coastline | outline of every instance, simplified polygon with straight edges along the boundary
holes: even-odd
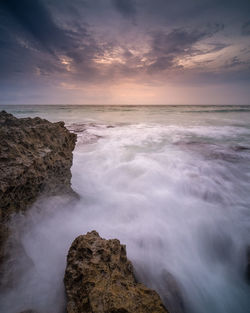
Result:
[[[25,215],[29,210],[33,203],[44,198],[69,194],[71,201],[77,196],[71,187],[71,174],[70,170],[73,158],[72,152],[76,142],[76,135],[66,129],[63,122],[51,123],[38,117],[33,119],[29,118],[18,119],[2,110],[0,114],[1,138],[5,138],[1,143],[1,198],[1,241],[0,253],[1,279],[1,291],[11,286],[18,277],[17,272],[8,273],[8,278],[5,277],[6,264],[9,257],[8,251],[9,245],[20,250],[19,254],[26,258],[27,266],[32,266],[17,237],[12,236],[8,225],[15,215],[21,212]],[[81,303],[84,297],[89,297],[86,303],[92,302],[86,312],[89,312],[90,308],[92,313],[108,312],[133,312],[144,313],[157,312],[161,313],[168,312],[155,291],[148,289],[143,285],[136,282],[131,262],[127,260],[125,246],[120,246],[118,239],[105,241],[95,231],[86,235],[86,244],[92,244],[91,234],[96,235],[98,251],[102,251],[106,244],[110,246],[103,256],[95,255],[95,261],[89,261],[89,256],[81,252],[90,248],[79,249],[80,259],[97,271],[94,276],[101,284],[98,292],[94,298],[89,290],[85,296],[81,296],[76,293],[74,301]],[[69,253],[65,279],[67,294],[69,300],[68,313],[82,313],[83,308],[72,304],[72,295],[79,284],[79,280],[73,277],[81,274],[82,266],[74,274],[70,273],[75,270],[74,262],[78,262],[73,253],[73,243]],[[80,281],[80,288],[88,288],[89,281]],[[106,279],[107,275],[116,277],[116,283],[110,278]],[[124,267],[118,277],[116,272],[120,267]],[[36,312],[28,307],[23,312]],[[116,284],[123,286],[121,291],[117,289]],[[104,268],[99,272],[101,261]],[[122,255],[116,257],[118,249]],[[113,244],[115,244],[117,251],[113,250]],[[102,302],[103,309],[99,309]],[[95,245],[91,248],[96,251]],[[10,236],[12,243],[8,242]],[[71,287],[67,288],[69,282]],[[103,289],[100,295],[100,288]]]

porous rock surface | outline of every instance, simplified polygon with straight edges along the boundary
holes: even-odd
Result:
[[[67,264],[64,281],[66,290],[67,300],[67,312],[72,313],[159,313],[168,312],[164,306],[158,294],[154,291],[137,282],[134,275],[131,262],[127,259],[125,246],[120,244],[119,240],[115,239],[110,240],[106,240],[100,237],[96,231],[92,231],[75,239],[70,248],[67,258]]]
[[[53,123],[40,118],[21,118],[19,119],[1,110],[0,115],[0,264],[3,257],[2,246],[8,236],[8,228],[6,225],[12,213],[26,210],[28,206],[32,204],[37,197],[42,194],[56,194],[62,192],[72,192],[70,180],[71,178],[72,152],[75,146],[76,140],[76,135],[68,131],[65,127],[63,122]]]

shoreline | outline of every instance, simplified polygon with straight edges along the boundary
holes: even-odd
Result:
[[[29,118],[18,119],[3,111],[0,113],[1,135],[6,138],[1,144],[3,151],[7,151],[1,157],[1,161],[4,166],[1,174],[3,179],[1,184],[1,229],[3,232],[1,239],[2,244],[1,249],[1,283],[5,283],[0,287],[3,290],[14,283],[19,274],[15,272],[9,276],[6,282],[5,271],[9,256],[8,253],[9,244],[15,248],[21,250],[18,253],[29,261],[24,250],[18,241],[18,237],[12,236],[9,232],[8,224],[14,215],[20,212],[28,212],[33,203],[40,199],[41,203],[43,198],[54,195],[67,194],[71,197],[76,193],[72,191],[70,182],[71,176],[70,169],[72,164],[73,158],[72,152],[75,146],[76,140],[76,135],[69,132],[65,127],[63,122],[51,123],[45,120],[38,118],[33,119]],[[91,305],[92,308],[94,302],[99,303],[101,299],[110,298],[106,304],[112,312],[119,312],[127,307],[126,312],[134,313],[134,311],[146,313],[155,312],[163,313],[168,312],[165,308],[156,292],[150,290],[138,283],[138,286],[133,274],[132,265],[126,258],[126,250],[125,246],[121,246],[122,251],[125,251],[125,255],[117,259],[113,265],[108,265],[116,254],[112,248],[106,252],[103,265],[106,269],[113,267],[109,275],[116,271],[116,268],[120,268],[119,262],[127,262],[130,273],[131,278],[127,277],[122,271],[120,277],[112,288],[116,292],[116,284],[128,284],[124,291],[119,291],[118,298],[113,296],[107,292],[107,287],[104,287],[102,296],[98,295],[94,298],[92,297],[87,301],[94,301]],[[70,291],[67,292],[69,300],[73,291],[71,289],[76,287],[77,281],[72,281]],[[82,313],[82,309],[72,310],[72,304],[68,303],[68,313],[75,312]],[[99,244],[104,245],[110,241],[111,246],[119,240],[113,240],[106,241],[102,238]],[[119,292],[123,292],[123,297],[128,297],[125,301],[119,302]],[[93,313],[107,312],[104,304],[103,311],[93,309]],[[18,181],[19,187],[11,188],[20,177],[23,179]],[[112,280],[108,279],[104,285],[113,285]],[[71,263],[76,261],[72,256],[67,266],[71,266]],[[102,281],[102,271],[96,277]],[[81,283],[82,288],[88,285],[87,281]],[[36,179],[40,179],[37,188],[34,183]],[[88,256],[81,256],[81,260],[88,260]],[[131,292],[134,293],[134,300],[130,300]],[[82,301],[78,295],[75,301]],[[25,201],[25,193],[30,196]],[[33,312],[32,308],[27,308],[28,312]],[[44,179],[41,180],[40,168]],[[69,275],[66,281],[72,280]],[[100,265],[97,260],[97,270]],[[33,187],[33,196],[30,195]],[[17,194],[21,192],[22,198]],[[32,179],[32,185],[30,185],[30,179]],[[11,242],[7,239],[11,237]],[[127,288],[132,288],[130,292]],[[114,304],[110,306],[109,302]],[[126,273],[128,269],[124,269]],[[21,162],[18,160],[22,158]]]

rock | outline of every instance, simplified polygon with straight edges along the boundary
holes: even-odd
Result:
[[[38,195],[45,191],[51,194],[55,194],[62,190],[71,190],[70,186],[71,174],[70,170],[72,163],[72,152],[75,146],[76,139],[76,135],[69,132],[64,126],[63,122],[54,123],[38,118],[28,118],[18,119],[3,111],[0,114],[0,166],[0,174],[1,178],[0,185],[0,194],[1,220],[10,215],[10,212],[23,210],[36,199]]]
[[[3,246],[9,234],[9,230],[7,224],[12,214],[16,212],[25,211],[35,200],[39,196],[43,194],[55,194],[69,192],[73,193],[71,186],[71,169],[73,155],[72,154],[76,141],[76,135],[69,132],[65,127],[63,122],[53,123],[40,118],[16,118],[12,115],[2,111],[0,114],[0,215],[0,265],[4,258]]]
[[[119,240],[115,239],[110,240],[106,240],[100,237],[96,231],[92,231],[75,239],[70,248],[67,258],[67,264],[64,281],[66,290],[67,300],[67,313],[130,313],[164,313],[168,312],[165,308],[160,298],[157,293],[141,284],[136,282],[131,262],[127,259],[125,246],[120,244]]]

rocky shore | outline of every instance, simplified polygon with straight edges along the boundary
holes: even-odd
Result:
[[[72,152],[78,137],[66,129],[63,122],[54,123],[38,118],[26,118],[18,119],[2,110],[0,114],[0,227],[0,266],[8,257],[5,247],[10,232],[8,224],[13,214],[27,211],[30,206],[40,197],[65,193],[75,195],[71,187],[71,170],[73,156]],[[102,239],[95,230],[76,238],[69,249],[64,280],[67,300],[67,313],[160,313],[169,312],[156,292],[137,282],[133,269],[132,263],[127,259],[125,246],[116,239],[108,240]],[[22,313],[36,313],[30,307]],[[169,302],[164,299],[164,303]],[[171,309],[171,313],[176,311]]]
[[[137,282],[134,275],[132,263],[127,259],[125,246],[120,244],[119,240],[115,239],[110,240],[106,240],[100,237],[95,230],[84,235],[77,237],[72,244],[67,257],[67,265],[64,280],[68,302],[67,307],[67,313],[154,313],[161,313],[168,312],[164,306],[158,294],[154,291]]]
[[[71,186],[71,173],[70,169],[72,164],[73,156],[72,152],[74,149],[77,137],[66,129],[63,122],[53,123],[40,118],[16,118],[12,115],[2,111],[0,114],[0,210],[0,265],[5,260],[6,254],[4,247],[9,231],[7,224],[11,216],[15,213],[22,211],[26,211],[37,198],[42,195],[51,195],[63,193],[73,193]]]

